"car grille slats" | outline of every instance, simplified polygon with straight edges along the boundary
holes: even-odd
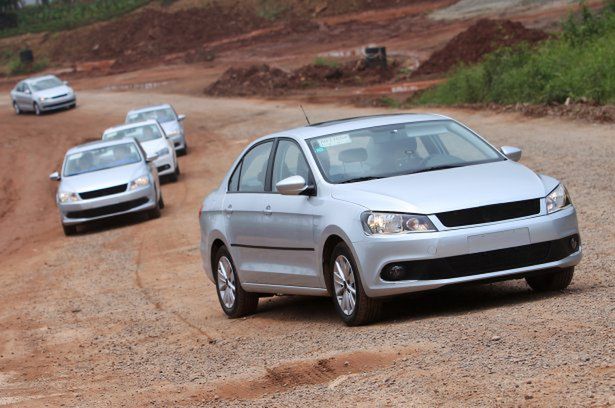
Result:
[[[140,206],[148,202],[148,197],[143,197],[138,199],[128,201],[116,204],[89,209],[77,211],[72,211],[67,213],[65,217],[75,219],[82,218],[91,218],[113,214],[122,212],[127,211]]]
[[[573,235],[568,237],[556,240],[509,248],[470,254],[435,259],[401,262],[392,263],[387,265],[382,269],[381,276],[385,281],[449,279],[527,267],[561,260],[577,251],[580,240],[579,235]],[[576,245],[570,245],[573,239]]]
[[[64,94],[60,95],[57,95],[52,97],[51,99],[55,99],[62,98],[68,96],[68,94]]]
[[[540,199],[527,200],[471,208],[439,213],[435,214],[442,224],[447,227],[456,227],[494,222],[540,214]]]
[[[101,197],[120,193],[125,192],[127,188],[127,184],[118,185],[106,188],[84,192],[79,193],[79,196],[83,199],[89,199]]]

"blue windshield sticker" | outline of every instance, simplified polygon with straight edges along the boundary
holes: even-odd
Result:
[[[316,153],[320,153],[325,151],[325,148],[323,147],[316,147],[315,150]]]

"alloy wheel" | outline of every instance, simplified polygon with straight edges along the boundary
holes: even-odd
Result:
[[[344,255],[339,255],[335,260],[333,273],[334,275],[334,286],[336,298],[339,306],[343,313],[349,316],[354,312],[356,304],[356,285],[354,273],[351,263]]]
[[[230,261],[226,256],[222,256],[218,261],[217,274],[217,285],[221,300],[225,307],[229,309],[232,309],[235,303],[236,295],[236,291],[235,278],[232,265]]]
[[[14,109],[16,114],[19,115],[21,112],[19,105],[14,101],[13,104]]]

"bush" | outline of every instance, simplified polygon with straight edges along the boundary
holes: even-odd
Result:
[[[26,64],[21,62],[20,58],[13,58],[8,64],[8,70],[10,75],[16,75],[27,74],[41,71],[47,68],[49,63],[47,59],[41,59],[30,64]]]
[[[614,103],[615,99],[615,30],[615,1],[610,1],[599,15],[592,14],[586,7],[582,8],[580,19],[572,16],[564,23],[562,34],[557,38],[546,42],[536,49],[523,46],[498,50],[488,55],[482,63],[472,66],[462,67],[453,73],[445,83],[424,93],[415,100],[419,103],[453,104],[464,103],[488,103],[492,102],[504,104],[525,103],[563,103],[569,98],[573,101],[589,101],[601,104]]]

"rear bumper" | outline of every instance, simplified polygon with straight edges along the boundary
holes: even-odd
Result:
[[[61,213],[62,224],[67,225],[73,225],[95,220],[111,217],[118,215],[142,211],[155,208],[157,204],[157,198],[154,186],[151,185],[145,188],[113,195],[75,202],[59,204],[59,208]]]
[[[575,251],[571,250],[554,257],[549,256],[537,263],[528,263],[502,262],[503,268],[484,268],[485,256],[480,255],[491,251],[496,252],[501,249],[510,248],[510,256],[516,256],[515,248],[521,248],[521,244],[515,245],[493,242],[487,242],[488,249],[478,250],[472,247],[471,240],[478,235],[490,237],[493,233],[497,234],[512,231],[523,231],[529,238],[529,245],[565,239],[579,233],[575,209],[571,206],[555,213],[506,222],[500,222],[481,226],[448,230],[431,233],[407,234],[397,237],[393,236],[367,237],[363,240],[352,243],[353,249],[366,294],[372,297],[390,296],[419,291],[434,289],[444,286],[491,279],[514,279],[533,272],[554,268],[565,268],[578,264],[583,256],[581,246]],[[399,263],[424,263],[432,268],[421,276],[413,275],[417,280],[383,280],[382,273],[385,267]],[[442,278],[438,279],[439,270],[431,266],[439,264],[438,261],[458,260],[461,256],[465,273],[456,274],[442,267]],[[477,273],[467,272],[473,269],[472,261],[475,261]]]

